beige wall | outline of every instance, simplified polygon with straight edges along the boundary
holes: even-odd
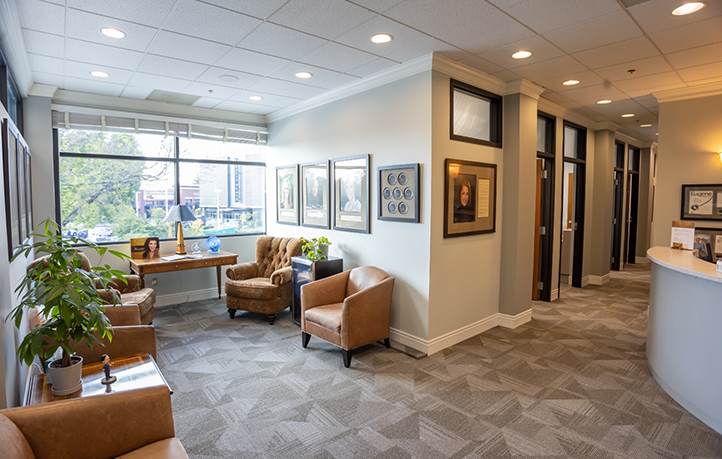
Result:
[[[600,130],[595,132],[595,163],[593,181],[591,185],[592,197],[591,217],[592,221],[591,235],[592,239],[589,244],[591,247],[590,276],[603,276],[610,272],[612,233],[614,180],[614,160],[615,132],[608,130]]]
[[[671,102],[664,102],[660,104],[656,191],[654,203],[653,246],[668,246],[670,242],[672,221],[679,220],[681,205],[681,185],[686,184],[722,184],[722,164],[717,152],[722,150],[722,95]],[[722,222],[697,221],[696,226],[722,228]]]

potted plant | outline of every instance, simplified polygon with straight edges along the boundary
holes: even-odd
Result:
[[[322,237],[310,239],[310,241],[302,237],[300,239],[302,246],[303,253],[305,253],[310,261],[325,260],[328,256],[328,246],[332,244],[326,237],[320,236]]]
[[[54,395],[66,395],[81,389],[82,357],[74,355],[73,344],[84,341],[91,349],[94,341],[104,345],[94,334],[96,330],[101,337],[112,341],[112,326],[103,312],[105,305],[97,289],[111,289],[113,305],[121,303],[118,292],[112,289],[113,276],[125,283],[124,272],[111,269],[109,265],[93,268],[89,271],[83,269],[81,251],[73,245],[79,242],[86,244],[88,249],[93,250],[102,257],[107,252],[122,259],[128,259],[126,255],[78,238],[60,235],[56,222],[47,219],[35,229],[43,228],[43,232],[31,234],[37,242],[22,244],[11,262],[21,256],[29,257],[33,252],[38,256],[45,254],[43,258],[30,264],[24,277],[14,292],[23,295],[18,306],[12,310],[5,320],[12,318],[16,327],[20,327],[25,311],[36,308],[45,322],[30,330],[18,347],[17,354],[21,361],[30,366],[35,355],[47,360],[61,347],[62,358],[50,363],[48,369],[53,385]]]

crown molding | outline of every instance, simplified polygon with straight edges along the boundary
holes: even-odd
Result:
[[[534,98],[532,99],[538,100],[541,94],[545,91],[544,87],[537,85],[525,79],[521,79],[505,83],[505,95],[520,93],[528,96]]]
[[[433,53],[432,68],[449,76],[455,79],[502,96],[508,94],[506,90],[506,83],[499,79],[467,66],[437,53]]]
[[[0,1],[0,41],[17,87],[23,98],[27,97],[29,90],[33,85],[33,79],[27,56],[24,39],[20,25],[20,20],[16,2],[14,1]]]
[[[661,91],[653,93],[659,103],[662,103],[692,99],[712,96],[722,94],[722,81],[682,88]]]
[[[596,128],[597,122],[577,113],[573,109],[567,108],[541,97],[538,100],[538,110],[542,111],[549,114],[580,125],[593,130]]]
[[[594,130],[608,130],[614,132],[616,132],[620,127],[620,125],[608,120],[603,120],[605,121],[600,121],[596,122],[596,124],[594,128]]]
[[[48,97],[52,98],[54,94],[59,88],[56,86],[34,83],[28,92],[28,96]]]
[[[635,147],[642,148],[645,143],[645,141],[631,136],[628,132],[623,132],[621,129],[616,132],[615,139],[623,140],[625,143],[630,144]]]

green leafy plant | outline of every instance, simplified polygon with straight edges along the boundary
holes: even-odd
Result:
[[[322,237],[310,239],[310,241],[302,237],[301,236],[300,240],[303,245],[302,248],[303,252],[307,254],[307,258],[311,261],[325,260],[327,258],[323,252],[323,247],[333,245],[326,237],[320,236]]]
[[[124,260],[130,257],[76,237],[61,236],[57,224],[49,218],[35,228],[37,232],[42,226],[42,232],[31,234],[37,242],[21,244],[12,261],[21,256],[29,257],[34,250],[36,255],[46,254],[43,259],[31,266],[14,292],[23,295],[17,307],[12,310],[5,320],[12,318],[16,327],[20,327],[24,314],[27,310],[37,308],[46,322],[30,330],[18,347],[17,355],[25,364],[30,365],[36,354],[45,359],[52,356],[59,348],[63,348],[61,368],[70,366],[74,343],[84,341],[91,349],[94,341],[104,345],[93,333],[97,330],[102,338],[112,339],[112,326],[103,312],[105,305],[97,289],[110,289],[113,282],[127,282],[122,271],[114,270],[108,265],[95,267],[88,271],[82,268],[83,259],[74,244],[83,243],[103,257],[107,252]],[[117,290],[112,290],[112,305],[121,303]]]

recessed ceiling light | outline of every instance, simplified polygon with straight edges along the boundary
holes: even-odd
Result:
[[[657,136],[658,136],[658,132],[654,134],[656,135]]]
[[[609,104],[613,101],[606,99],[602,100],[597,101],[597,104]]]
[[[296,77],[302,79],[307,79],[312,77],[313,75],[309,72],[303,71],[295,74]]]
[[[231,83],[236,82],[240,79],[239,78],[233,75],[221,75],[217,78],[220,80],[224,82],[228,82]]]
[[[706,4],[702,2],[689,2],[691,3],[686,3],[674,9],[671,14],[677,16],[685,15],[690,14],[696,12],[700,10],[706,6]]]
[[[90,73],[92,76],[101,78],[105,78],[109,77],[109,74],[105,72],[95,70],[97,71],[91,71]]]
[[[393,40],[393,36],[384,33],[380,33],[375,35],[371,37],[371,41],[377,44],[383,44],[391,42]]]
[[[263,98],[260,96],[255,95],[253,96],[249,96],[249,100],[258,101],[262,100]]]
[[[562,84],[566,86],[570,86],[575,85],[580,83],[580,81],[579,80],[569,79],[571,80],[564,81]]]
[[[120,39],[125,38],[126,34],[120,30],[113,28],[101,28],[101,33],[109,38]]]
[[[623,114],[622,117],[625,118],[629,118],[634,116],[634,114]]]
[[[640,127],[645,128],[650,127],[653,125],[651,124],[642,124],[644,125],[640,125]]]
[[[530,57],[533,54],[529,51],[521,50],[523,51],[519,51],[513,54],[512,55],[511,57],[515,59],[522,59]]]

